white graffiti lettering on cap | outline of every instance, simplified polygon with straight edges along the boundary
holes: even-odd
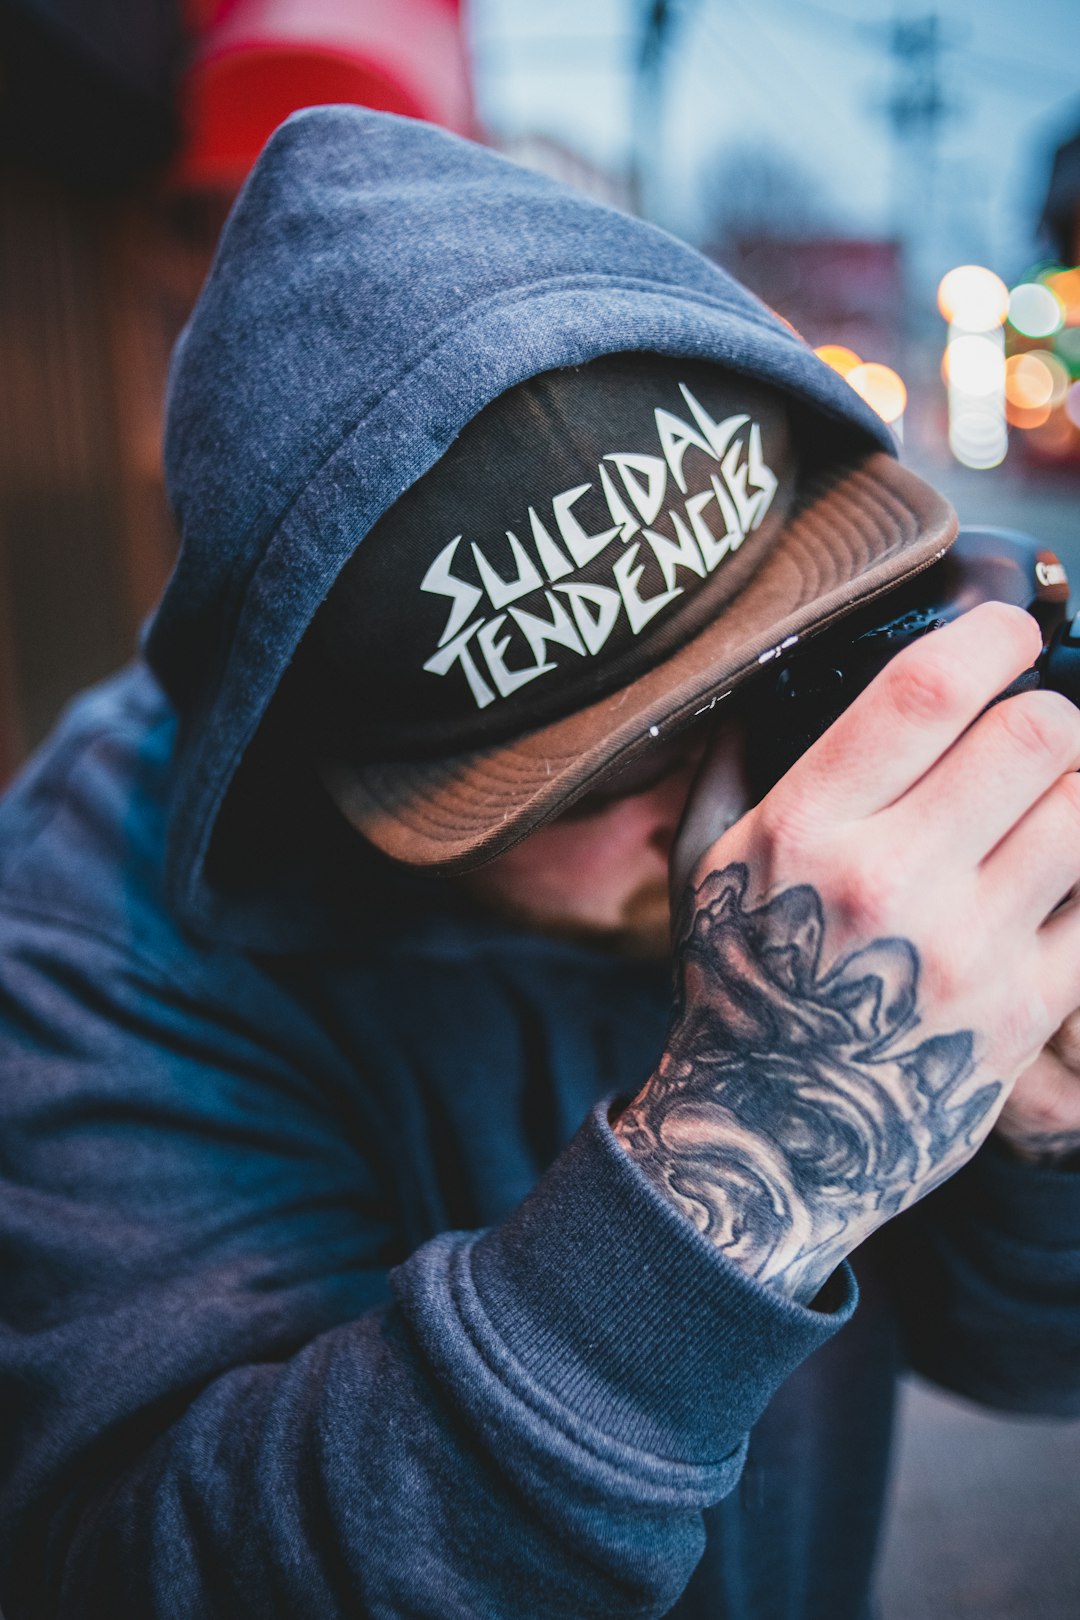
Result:
[[[475,540],[468,545],[476,572],[476,583],[453,571],[463,537],[460,533],[442,547],[422,578],[420,590],[446,598],[451,606],[436,650],[423,664],[424,671],[443,676],[459,668],[477,707],[481,709],[560,667],[554,647],[577,659],[599,655],[622,617],[634,637],[685,591],[677,579],[680,569],[704,580],[760,525],[774,498],[778,480],[764,458],[759,424],[743,412],[716,422],[685,385],[679,384],[691,421],[658,406],[654,415],[661,454],[609,453],[597,468],[597,482],[612,525],[588,534],[574,508],[595,486],[581,483],[552,497],[550,524],[530,504],[527,509],[533,552],[515,531],[505,530],[506,547],[496,560]],[[707,488],[689,496],[683,463],[691,447],[718,463]],[[662,590],[641,594],[650,554],[663,580]],[[611,547],[610,584],[597,582],[592,564]],[[671,483],[685,500],[667,503]],[[669,523],[672,534],[659,532],[661,523]],[[572,577],[589,568],[591,578]]]

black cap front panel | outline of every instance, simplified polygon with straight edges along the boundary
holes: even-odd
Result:
[[[498,399],[469,424],[440,462],[387,512],[350,558],[314,621],[297,661],[316,690],[322,744],[358,758],[425,757],[503,741],[582,707],[653,666],[717,615],[770,550],[794,498],[795,469],[784,402],[776,391],[709,365],[628,353],[532,378]]]

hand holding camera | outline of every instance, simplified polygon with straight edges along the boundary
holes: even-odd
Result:
[[[841,1259],[878,1226],[923,1196],[970,1158],[1004,1110],[1012,1139],[1041,1124],[1045,1082],[1034,1102],[1017,1083],[1080,1002],[1080,907],[1064,901],[1080,876],[1080,710],[1057,692],[1031,690],[987,706],[1041,656],[1042,638],[1036,618],[1018,606],[988,601],[900,651],[743,820],[712,842],[710,760],[696,783],[673,861],[675,874],[689,874],[676,931],[677,1005],[663,1061],[615,1129],[647,1173],[727,1254],[756,1276],[807,1303]],[[1080,1079],[1070,1087],[1080,1127]]]

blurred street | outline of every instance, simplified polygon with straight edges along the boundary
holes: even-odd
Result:
[[[1075,482],[1051,471],[1041,473],[1026,469],[1018,475],[1002,471],[980,472],[943,464],[928,467],[917,464],[914,468],[945,494],[956,508],[961,524],[994,526],[1024,531],[1057,552],[1068,570],[1074,598],[1080,593],[1080,495]]]
[[[1080,1613],[1080,1422],[1066,1424],[990,1414],[913,1379],[904,1389],[892,1505],[878,1582],[880,1620],[1075,1620]]]

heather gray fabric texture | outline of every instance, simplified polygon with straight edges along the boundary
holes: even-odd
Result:
[[[669,995],[666,971],[513,930],[447,904],[444,887],[376,860],[352,882],[351,941],[287,956],[202,943],[171,912],[161,877],[178,719],[141,663],[79,699],[0,805],[0,1278],[0,1604],[7,1620],[82,1620],[90,1613],[164,1620],[322,1620],[369,1615],[549,1620],[672,1614],[679,1620],[863,1620],[885,1487],[893,1388],[903,1360],[994,1406],[1075,1413],[1080,1370],[1080,1178],[991,1159],[989,1152],[853,1256],[859,1305],[846,1267],[810,1312],[744,1278],[663,1202],[610,1137],[603,1095],[640,1086],[663,1042]]]

